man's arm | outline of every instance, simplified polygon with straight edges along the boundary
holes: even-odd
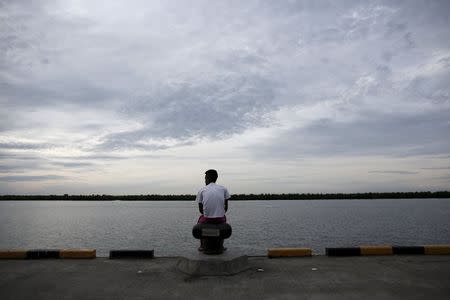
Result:
[[[225,187],[224,196],[224,200],[225,198],[224,205],[225,212],[227,212],[228,208],[228,199],[231,197],[228,190]]]
[[[200,190],[197,195],[196,197],[196,201],[198,204],[200,214],[204,215],[203,214],[203,202],[202,204],[203,199],[202,194],[202,190]]]

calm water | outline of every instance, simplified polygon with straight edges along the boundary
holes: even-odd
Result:
[[[280,246],[301,246],[313,248],[315,253],[323,253],[325,247],[358,245],[365,244],[386,244],[413,245],[443,243],[450,244],[450,199],[404,199],[402,200],[320,200],[298,201],[248,201],[230,202],[228,219],[233,228],[233,236],[225,243],[230,247],[240,248],[251,254],[264,254],[266,248]],[[196,247],[198,243],[191,235],[191,230],[198,217],[197,208],[195,202],[124,202],[120,201],[106,202],[50,201],[8,201],[0,203],[0,248],[96,248],[98,256],[107,256],[110,249],[155,249],[155,255],[176,255]]]

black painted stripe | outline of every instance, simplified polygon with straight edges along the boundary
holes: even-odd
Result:
[[[361,252],[359,247],[345,247],[343,248],[326,248],[326,255],[329,256],[360,256]]]
[[[42,259],[55,258],[59,258],[59,250],[55,249],[33,249],[27,251],[27,259]]]
[[[400,255],[404,254],[408,255],[423,254],[425,253],[424,247],[422,246],[394,246],[392,247],[393,251],[393,254],[400,254]]]
[[[110,259],[121,258],[154,258],[154,250],[111,250],[109,256]]]

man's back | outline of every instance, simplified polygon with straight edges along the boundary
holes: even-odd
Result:
[[[225,200],[230,198],[229,192],[224,186],[218,185],[212,182],[200,189],[197,195],[196,201],[203,204],[203,213],[205,217],[210,218],[214,218],[223,217],[225,214]]]

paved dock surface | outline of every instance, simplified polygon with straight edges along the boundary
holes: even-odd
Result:
[[[294,258],[272,259],[261,257],[249,258],[251,269],[233,276],[203,277],[187,276],[176,269],[177,258],[158,258],[151,260],[111,260],[104,258],[89,260],[0,260],[0,299],[176,299],[302,299],[450,299],[450,256],[397,256],[375,257],[337,257],[315,256],[310,258]]]

